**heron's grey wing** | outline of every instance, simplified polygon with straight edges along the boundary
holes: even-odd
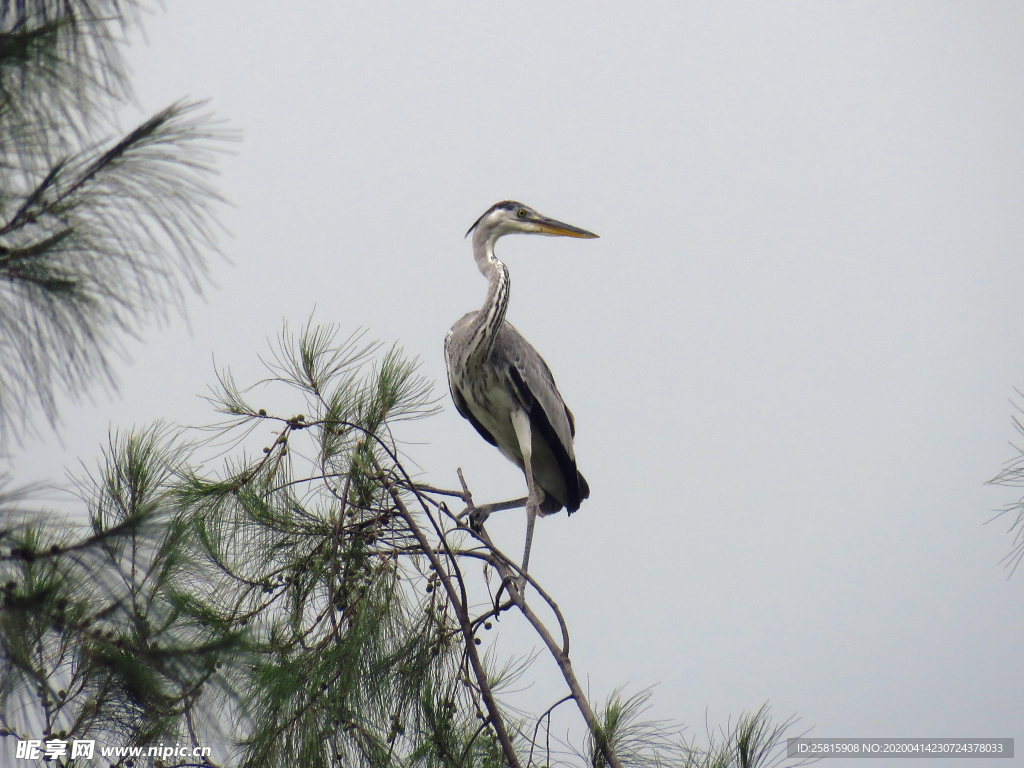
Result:
[[[515,389],[518,399],[530,416],[532,429],[543,438],[558,466],[566,487],[565,498],[559,500],[571,511],[578,509],[581,500],[589,495],[589,488],[577,470],[573,448],[574,420],[561,397],[549,368],[538,352],[510,324],[505,323],[496,345],[495,352],[507,366],[509,380]]]
[[[546,363],[536,350],[530,344],[530,349],[534,354],[538,363],[542,368],[546,381],[550,383],[550,389],[557,397],[557,402],[564,411],[568,426],[570,438],[568,442],[570,446],[575,435],[575,422],[574,417],[571,411],[561,398],[554,381],[553,375]],[[558,408],[553,401],[551,404],[552,408]]]

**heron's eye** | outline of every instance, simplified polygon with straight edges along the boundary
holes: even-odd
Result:
[[[527,211],[524,209],[519,209],[516,215],[520,218],[525,218],[527,215]]]

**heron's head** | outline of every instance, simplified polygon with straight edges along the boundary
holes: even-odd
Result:
[[[540,234],[550,236],[564,236],[580,238],[598,238],[596,234],[544,216],[524,204],[514,201],[503,201],[494,205],[487,211],[471,226],[466,235],[476,231],[481,238],[492,242],[503,235],[517,233]]]

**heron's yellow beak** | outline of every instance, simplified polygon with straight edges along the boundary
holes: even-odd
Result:
[[[535,221],[539,228],[539,232],[547,235],[558,236],[565,236],[579,238],[598,238],[599,236],[586,230],[551,219],[544,217],[538,217]]]

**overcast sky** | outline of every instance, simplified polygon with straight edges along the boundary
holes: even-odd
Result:
[[[261,376],[257,357],[286,320],[298,327],[310,316],[405,346],[444,396],[445,412],[404,432],[427,481],[452,486],[461,465],[479,501],[523,495],[523,476],[458,416],[447,397],[441,342],[454,320],[481,305],[486,287],[462,234],[490,204],[508,197],[602,236],[596,241],[510,236],[497,249],[513,277],[508,317],[546,358],[577,421],[576,454],[593,493],[577,514],[540,520],[530,569],[567,610],[577,668],[599,701],[620,684],[632,691],[657,683],[652,714],[686,723],[694,734],[769,701],[780,720],[796,712],[813,736],[1015,737],[1024,751],[1024,571],[1010,580],[999,561],[1011,548],[1007,519],[983,525],[1014,493],[984,485],[1013,454],[1010,399],[1024,382],[1024,8],[1019,2],[727,3],[713,2],[311,3],[170,0],[131,41],[140,112],[126,112],[126,126],[182,97],[202,98],[245,137],[222,163],[226,261],[211,265],[215,287],[163,330],[147,328],[120,370],[121,396],[67,409],[62,437],[31,441],[13,465],[16,478],[61,480],[66,466],[93,462],[108,432],[165,418],[192,425],[213,420],[205,395],[217,362],[245,383]],[[523,514],[513,512],[488,527],[509,552],[521,548]],[[539,684],[525,695],[539,712],[559,695]]]

